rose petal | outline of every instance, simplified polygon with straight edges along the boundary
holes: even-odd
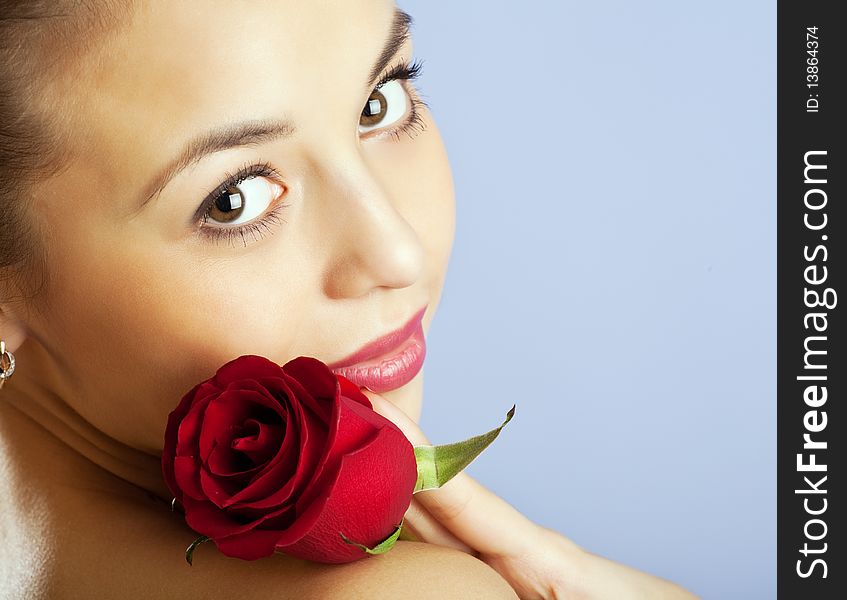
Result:
[[[205,499],[205,494],[201,487],[199,476],[199,466],[195,457],[187,456],[177,456],[173,461],[175,482],[180,493],[174,495],[182,501],[184,494],[199,500]]]
[[[194,414],[187,424],[183,423],[189,412],[199,404],[207,404],[209,396],[221,392],[223,387],[215,384],[219,382],[225,384],[237,378],[237,372],[245,372],[273,374],[278,377],[282,374],[279,366],[261,357],[246,356],[235,359],[220,369],[215,377],[197,384],[182,397],[177,407],[169,414],[162,456],[163,476],[168,487],[175,497],[180,497],[181,493],[174,474],[173,461],[178,454],[189,456],[195,454],[195,445],[199,436],[199,425],[202,421],[202,411]]]
[[[279,536],[279,532],[254,529],[243,533],[213,540],[220,551],[227,556],[248,560],[255,560],[269,556],[274,553],[276,541]]]
[[[286,445],[295,430],[299,435],[299,448],[287,446],[280,450],[281,464],[268,466],[267,470],[258,475],[253,482],[226,504],[233,505],[237,502],[241,506],[256,508],[267,508],[280,505],[291,497],[298,495],[313,475],[318,459],[326,444],[325,424],[318,422],[310,421],[301,404],[295,401],[291,405],[290,421],[287,426],[292,433],[286,436]],[[288,381],[296,390],[300,385],[295,381]]]
[[[278,424],[284,422],[285,416],[281,413],[286,410],[278,404],[274,398],[269,396],[265,390],[260,391],[253,389],[227,389],[211,400],[205,414],[199,441],[199,450],[202,461],[207,461],[215,443],[229,445],[236,431],[247,418],[253,417],[268,422]]]
[[[176,456],[194,456],[198,454],[198,445],[205,411],[215,394],[210,394],[203,398],[193,403],[189,410],[178,427],[178,431],[176,447]]]
[[[315,402],[315,398],[297,381],[286,375],[286,380],[289,396],[293,395],[291,402],[291,417],[288,427],[296,429],[300,434],[299,452],[294,454],[292,449],[285,450],[288,454],[282,460],[296,464],[296,471],[286,473],[279,467],[270,465],[266,471],[256,476],[255,480],[226,505],[235,506],[236,501],[239,506],[255,508],[268,508],[280,505],[290,498],[299,496],[300,492],[312,479],[321,456],[329,444],[326,424],[305,407]],[[330,404],[333,400],[326,400],[325,404]]]
[[[175,497],[181,497],[182,493],[176,479],[174,471],[174,460],[176,456],[176,450],[178,431],[181,423],[191,406],[191,402],[202,383],[193,387],[188,393],[184,395],[175,409],[169,413],[166,426],[162,455],[161,459],[164,479],[168,488]]]
[[[254,398],[258,404],[267,407],[271,413],[276,413],[281,419],[274,418],[262,419],[256,419],[261,422],[280,422],[287,424],[291,418],[289,414],[293,404],[290,399],[294,394],[283,379],[266,379],[262,381],[250,380],[231,384],[230,389],[240,388],[247,389],[252,389],[263,395],[261,400]],[[276,455],[268,461],[269,465],[278,461],[281,457]],[[232,438],[227,438],[226,443],[230,446]],[[276,451],[280,451],[282,439]],[[246,414],[241,421],[248,420]],[[266,387],[265,383],[271,384]]]
[[[214,379],[221,387],[225,387],[230,383],[236,381],[242,381],[259,377],[281,377],[281,367],[272,361],[264,357],[255,355],[243,355],[227,363],[218,369]]]
[[[327,416],[321,419],[324,423],[328,420],[329,412],[331,405],[331,398],[322,398],[318,400],[309,392],[305,389],[301,383],[285,372],[279,377],[256,377],[252,380],[266,389],[273,397],[280,399],[281,402],[283,398],[289,399],[294,398],[301,403],[314,412],[320,417]],[[296,384],[297,388],[296,390],[292,388],[292,384]]]
[[[269,512],[254,519],[247,517],[243,514],[232,514],[228,511],[220,509],[207,500],[199,500],[186,496],[184,505],[186,522],[192,529],[198,533],[215,539],[241,533],[257,527],[265,521],[272,519],[292,511],[292,507],[288,506]]]
[[[234,520],[238,522],[253,522],[261,519],[262,529],[281,531],[290,527],[296,518],[295,508],[293,504],[288,503],[284,506],[276,508],[271,511],[264,508],[254,508],[243,506],[231,506],[226,509],[226,513]]]
[[[362,550],[343,541],[339,532],[356,542],[372,547],[388,536],[401,521],[411,502],[417,473],[412,445],[402,433],[390,428],[382,428],[369,444],[342,458],[337,477],[313,506],[306,510],[288,530],[282,532],[277,543],[277,549],[294,556],[324,562],[340,563],[362,558]]]
[[[368,408],[373,409],[370,399],[363,393],[361,391],[357,385],[342,375],[338,374],[336,376],[339,384],[341,395],[357,401]]]
[[[248,484],[257,471],[265,467],[267,461],[255,462],[249,457],[234,449],[232,445],[218,444],[213,447],[206,464],[210,474],[219,477],[238,482],[241,487]]]
[[[236,493],[223,503],[224,507],[236,506],[263,507],[269,507],[279,505],[289,497],[303,475],[299,473],[298,450],[300,434],[294,427],[289,429],[279,453],[280,459],[274,463],[268,465],[247,485]]]
[[[224,504],[231,496],[234,491],[231,486],[226,486],[216,478],[208,473],[206,469],[201,466],[199,469],[199,479],[202,490],[205,497],[219,508],[225,508]]]
[[[231,443],[231,449],[247,456],[252,464],[263,464],[269,461],[279,450],[285,435],[286,429],[284,424],[262,423],[252,418],[245,421],[245,433],[250,433],[251,429],[256,432],[250,435],[234,438]]]
[[[379,415],[369,408],[345,396],[341,396],[334,407],[333,419],[330,424],[329,438],[323,449],[323,453],[311,481],[297,502],[298,510],[311,503],[315,497],[326,485],[325,479],[332,476],[337,471],[342,457],[370,443],[384,423],[374,417]]]
[[[317,398],[332,399],[336,397],[338,385],[335,376],[326,364],[313,357],[301,356],[289,361],[282,366],[282,370],[305,387],[309,394]]]
[[[335,401],[335,396],[315,396],[303,386],[304,385],[292,377],[286,374],[286,382],[295,395],[296,401],[306,410],[312,414],[311,421],[322,423],[328,428],[328,424],[331,418],[332,408]]]
[[[378,427],[385,426],[393,428],[402,433],[402,430],[394,423],[380,414],[374,411],[371,401],[366,395],[362,393],[358,386],[342,375],[337,375],[341,390],[342,395],[357,401],[372,411],[373,414],[368,413],[368,419]]]

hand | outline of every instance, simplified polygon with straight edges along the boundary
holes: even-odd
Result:
[[[586,552],[557,532],[534,523],[505,501],[484,487],[463,471],[439,488],[416,493],[405,516],[404,527],[410,526],[415,536],[422,541],[454,547],[474,555],[497,571],[513,588],[522,600],[546,600],[569,598],[612,598],[619,600],[630,598],[695,598],[690,593],[672,583]],[[396,424],[414,445],[431,444],[416,423],[398,407],[370,390],[363,389],[376,411]]]
[[[486,489],[463,471],[439,488],[416,493],[405,519],[415,535],[422,541],[455,547],[472,554],[489,565],[508,581],[522,600],[555,598],[571,565],[578,554],[578,549],[563,537],[536,525],[505,501]],[[363,389],[376,411],[396,424],[414,445],[431,444],[418,426],[401,409],[370,390]]]

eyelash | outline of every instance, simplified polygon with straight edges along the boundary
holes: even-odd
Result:
[[[217,227],[207,226],[211,209],[216,201],[229,187],[236,186],[248,179],[255,177],[267,177],[282,185],[281,177],[278,171],[266,162],[252,164],[246,164],[234,174],[226,173],[224,181],[208,194],[198,210],[195,221],[199,224],[201,234],[216,241],[225,241],[231,243],[239,236],[244,246],[248,244],[247,235],[251,236],[255,242],[262,238],[265,232],[271,232],[270,223],[278,224],[282,220],[279,213],[290,205],[281,202],[263,216],[243,225],[227,227]]]
[[[271,223],[278,224],[283,221],[279,214],[290,205],[280,202],[264,215],[251,222],[239,226],[225,227],[217,227],[207,226],[211,210],[216,200],[230,187],[235,186],[252,177],[267,177],[276,181],[279,185],[283,185],[278,171],[266,162],[253,164],[246,164],[234,174],[226,173],[224,181],[207,194],[196,214],[195,222],[197,222],[202,235],[215,241],[232,243],[239,237],[244,247],[248,245],[248,235],[256,242],[267,233],[272,233]],[[428,108],[428,104],[418,96],[417,92],[406,87],[411,105],[409,117],[399,126],[382,134],[390,135],[399,142],[400,133],[406,133],[412,139],[418,133],[424,131],[426,126],[420,111],[423,106]],[[416,59],[413,63],[404,62],[395,66],[382,76],[374,87],[376,89],[393,80],[413,81],[419,77],[422,69],[422,62]]]
[[[411,106],[409,118],[400,126],[385,133],[390,135],[399,141],[400,133],[406,133],[412,139],[416,134],[425,130],[426,126],[422,118],[420,109],[429,106],[419,95],[417,91],[406,87],[407,94],[409,95]],[[379,81],[374,88],[377,89],[392,80],[398,80],[413,81],[420,77],[423,65],[419,58],[410,63],[404,62],[399,64],[390,69]]]

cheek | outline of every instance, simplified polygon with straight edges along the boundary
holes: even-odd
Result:
[[[79,335],[96,335],[110,346],[109,360],[123,356],[133,359],[154,349],[160,360],[172,366],[208,357],[216,368],[219,358],[229,358],[250,339],[252,348],[267,349],[271,339],[275,340],[273,347],[278,350],[285,333],[282,316],[292,317],[296,310],[290,303],[298,297],[297,283],[281,277],[268,277],[271,267],[262,258],[202,263],[183,255],[161,255],[160,260],[149,250],[141,254],[114,254],[109,261],[101,260],[91,272],[91,283],[68,295],[67,316],[76,315],[74,330]],[[259,263],[260,269],[251,268],[251,262]],[[88,298],[108,300],[91,303]]]
[[[79,389],[81,406],[76,408],[97,427],[133,446],[156,449],[160,442],[167,414],[195,383],[212,375],[220,365],[238,355],[252,353],[275,357],[292,345],[293,324],[303,317],[301,309],[309,303],[297,299],[306,297],[300,280],[267,276],[273,269],[271,255],[278,254],[268,244],[265,256],[241,257],[237,260],[208,261],[186,252],[176,252],[151,238],[126,234],[124,245],[100,236],[90,245],[70,244],[55,265],[54,286],[51,293],[50,314],[44,322],[50,330],[45,336],[65,362]],[[72,273],[86,273],[76,278]]]

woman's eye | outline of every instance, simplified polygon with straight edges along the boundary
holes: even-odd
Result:
[[[270,181],[266,177],[252,176],[228,187],[212,202],[206,213],[206,220],[231,226],[238,225],[251,221],[264,213],[275,199],[281,195],[282,191],[281,186]]]
[[[368,99],[361,113],[359,128],[360,134],[388,126],[402,119],[408,108],[408,95],[399,80],[391,80],[374,90]]]

